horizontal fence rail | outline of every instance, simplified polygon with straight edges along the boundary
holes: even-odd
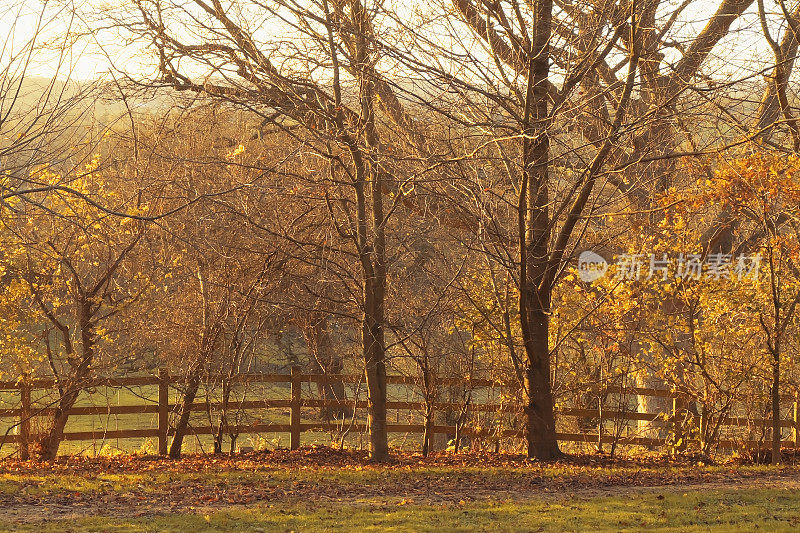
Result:
[[[228,410],[248,410],[268,408],[290,409],[289,424],[261,423],[230,425],[225,427],[226,433],[289,433],[291,450],[300,447],[301,433],[309,431],[341,431],[342,423],[323,422],[301,423],[301,408],[332,408],[365,409],[369,402],[362,400],[335,400],[302,398],[303,383],[324,384],[357,384],[364,381],[360,375],[327,375],[302,373],[293,368],[291,374],[240,374],[230,378],[233,383],[282,383],[290,385],[290,398],[229,401],[224,404]],[[181,380],[162,369],[157,376],[143,376],[93,379],[83,382],[82,388],[109,387],[158,386],[158,402],[144,405],[79,406],[69,409],[69,415],[109,415],[158,414],[158,428],[122,429],[64,432],[63,441],[134,438],[157,438],[159,454],[166,455],[172,430],[169,424],[169,414],[177,406],[169,401],[169,386],[180,384]],[[676,419],[678,406],[685,396],[672,391],[649,388],[610,386],[601,389],[604,394],[659,397],[673,400],[672,412],[657,414],[615,409],[556,408],[557,415],[599,421],[650,422]],[[30,443],[31,417],[52,415],[56,411],[54,407],[35,408],[31,403],[32,390],[53,390],[57,385],[53,379],[31,379],[18,381],[0,381],[0,390],[14,390],[20,393],[20,408],[0,408],[0,418],[18,418],[19,432],[0,437],[5,443]],[[387,401],[387,409],[425,411],[428,407],[435,411],[496,412],[521,413],[518,406],[495,403],[472,403],[434,402],[429,406],[419,401]],[[592,433],[558,432],[557,437],[560,441],[597,444],[618,442],[622,444],[653,447],[666,445],[667,439]],[[449,425],[433,424],[426,429],[432,433],[457,434],[468,437],[490,437],[523,438],[522,430],[508,429],[499,431]],[[716,421],[721,426],[770,428],[772,423],[770,419],[727,416]],[[792,444],[797,447],[800,434],[800,417],[797,399],[785,395],[782,399],[793,401],[793,418],[780,421],[780,427],[792,429]],[[501,387],[493,380],[445,378],[436,380],[437,385],[468,387]],[[395,433],[425,433],[426,424],[388,424],[387,431]],[[752,447],[762,445],[763,441],[719,439],[715,444],[721,448]],[[210,425],[195,425],[187,429],[188,435],[212,435],[220,430]],[[387,376],[387,384],[414,385],[420,381],[412,376]],[[203,411],[221,408],[222,402],[194,402],[191,411]],[[367,430],[366,423],[346,423],[347,431],[362,432]]]

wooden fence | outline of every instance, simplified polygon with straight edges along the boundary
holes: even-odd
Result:
[[[290,433],[290,449],[297,449],[301,443],[301,433],[308,431],[341,431],[341,423],[323,422],[301,423],[301,407],[329,407],[365,409],[367,401],[342,400],[344,401],[302,398],[303,383],[361,383],[362,376],[306,374],[292,368],[291,374],[244,374],[236,376],[235,381],[243,383],[281,383],[290,385],[290,398],[231,401],[226,404],[228,410],[246,410],[270,408],[290,409],[288,424],[258,423],[226,427],[226,433]],[[71,416],[94,415],[158,414],[157,428],[82,431],[64,432],[63,441],[104,440],[126,438],[158,438],[158,454],[166,455],[171,430],[168,417],[175,405],[169,403],[169,388],[181,382],[162,368],[156,376],[98,378],[85,383],[84,387],[119,387],[158,386],[158,402],[147,405],[74,406],[69,412]],[[671,391],[632,387],[606,387],[603,393],[659,397],[672,400],[672,412],[655,414],[616,409],[561,408],[556,410],[558,415],[599,421],[598,428],[603,428],[602,421],[629,422],[675,421],[682,410],[686,398]],[[17,382],[0,381],[0,390],[18,391],[20,408],[0,409],[0,418],[18,419],[16,434],[0,435],[1,442],[25,444],[31,442],[31,418],[53,414],[54,407],[39,408],[32,405],[32,390],[52,390],[56,385],[53,379],[36,379]],[[599,444],[616,442],[627,445],[664,446],[667,439],[613,435],[598,429],[598,433],[557,433],[559,441]],[[522,430],[510,429],[499,431],[447,425],[434,425],[429,428],[433,433],[457,434],[471,437],[522,438]],[[517,406],[488,403],[472,403],[466,404],[437,402],[431,406],[437,411],[500,412],[520,413]],[[781,421],[781,427],[791,429],[791,444],[797,448],[800,435],[800,416],[797,398],[783,398],[793,402],[792,419]],[[727,426],[770,428],[772,420],[735,417],[726,417],[718,423]],[[490,380],[441,379],[436,382],[441,385],[491,389],[500,385]],[[424,402],[401,401],[387,401],[387,410],[425,411]],[[388,431],[394,433],[425,433],[425,424],[388,424]],[[718,448],[752,447],[762,445],[764,441],[746,440],[720,440],[715,443]],[[402,376],[388,376],[388,384],[417,385],[418,379]],[[190,427],[187,433],[195,435],[211,435],[217,429],[208,425]],[[367,431],[364,423],[354,423],[346,425],[351,432]],[[210,406],[205,401],[192,404],[192,411],[205,411]],[[219,408],[221,404],[212,402],[211,408]]]

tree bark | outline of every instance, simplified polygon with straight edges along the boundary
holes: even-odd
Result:
[[[772,428],[771,459],[771,463],[776,465],[781,463],[781,428],[780,405],[780,358],[778,348],[778,341],[776,338],[775,343],[776,352],[773,357],[771,394]]]
[[[525,339],[526,351],[530,351],[529,362],[526,372],[526,388],[528,392],[528,401],[525,409],[527,420],[527,435],[528,457],[543,461],[555,459],[562,455],[557,444],[550,367],[549,344],[549,317],[540,310],[531,313],[532,317],[528,326],[531,331],[530,339]]]
[[[190,371],[186,381],[186,388],[183,395],[177,423],[175,429],[174,436],[169,449],[169,457],[173,459],[179,459],[182,451],[182,444],[188,428],[191,411],[191,407],[196,398],[200,383],[202,365],[197,361]]]
[[[549,320],[552,287],[546,278],[548,269],[550,228],[548,188],[549,174],[548,95],[547,82],[550,67],[549,44],[551,34],[552,0],[537,0],[534,12],[534,35],[529,57],[530,63],[525,111],[525,129],[523,137],[523,185],[520,189],[519,217],[520,245],[520,312],[522,335],[527,361],[525,377],[528,458],[551,460],[561,455],[556,438],[554,410],[550,369]]]
[[[40,440],[39,459],[48,461],[53,460],[57,457],[60,444],[63,440],[64,430],[69,417],[69,412],[76,402],[90,371],[90,367],[94,358],[94,323],[91,318],[92,310],[90,301],[83,297],[78,303],[78,322],[81,334],[81,356],[77,367],[74,372],[65,389],[61,391],[61,397],[55,410],[48,434]],[[69,342],[65,344],[71,347],[73,343]]]
[[[64,429],[69,417],[68,412],[74,405],[80,392],[81,388],[77,380],[69,385],[67,391],[61,398],[55,411],[49,432],[40,442],[39,460],[48,461],[54,460],[57,456],[60,445],[63,439]]]
[[[364,283],[365,310],[362,325],[362,335],[368,396],[368,420],[370,440],[370,460],[374,462],[384,461],[389,457],[387,426],[387,414],[386,403],[387,399],[385,355],[383,321],[383,289],[379,280],[367,278]]]
[[[362,3],[354,2],[352,15],[353,21],[358,29],[355,48],[357,75],[359,84],[360,122],[363,129],[364,150],[351,144],[357,173],[356,191],[358,215],[358,246],[363,278],[363,293],[362,344],[368,393],[368,421],[370,437],[370,460],[374,462],[386,461],[389,456],[386,403],[387,399],[385,345],[385,301],[387,281],[385,218],[383,202],[383,170],[378,163],[379,138],[375,120],[375,78],[371,67],[372,45],[368,36],[372,36],[370,14]],[[369,207],[365,192],[369,184]]]

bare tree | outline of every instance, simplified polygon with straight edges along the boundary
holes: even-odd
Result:
[[[358,1],[298,3],[288,0],[265,3],[244,1],[226,3],[197,1],[188,4],[143,0],[135,2],[131,11],[119,15],[118,26],[142,39],[158,57],[160,77],[148,81],[182,91],[189,91],[248,110],[307,149],[306,166],[313,170],[312,188],[320,206],[327,211],[328,227],[334,230],[333,241],[343,257],[355,258],[360,272],[360,294],[351,294],[361,311],[362,348],[368,390],[371,459],[384,460],[387,456],[385,327],[387,280],[387,225],[404,195],[398,193],[387,203],[384,196],[387,190],[401,191],[404,178],[393,161],[401,151],[392,148],[392,133],[386,131],[378,114],[378,101],[391,101],[390,85],[378,70],[382,53],[375,21],[383,7]],[[188,25],[195,28],[197,39],[188,40],[187,34],[174,32],[170,29]],[[327,246],[318,241],[318,250]]]

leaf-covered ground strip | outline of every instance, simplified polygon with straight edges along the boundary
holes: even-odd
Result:
[[[673,528],[683,530],[715,528],[751,530],[755,524],[777,531],[800,528],[800,468],[793,466],[773,467],[734,463],[711,465],[695,460],[672,460],[662,457],[611,460],[601,456],[571,456],[560,462],[545,464],[532,463],[520,456],[488,454],[443,454],[428,458],[400,453],[392,464],[371,465],[362,453],[313,447],[292,452],[283,450],[234,456],[188,456],[178,462],[151,457],[66,458],[50,463],[0,461],[0,530],[107,531],[244,530],[259,531],[378,530],[400,531],[549,530]]]
[[[35,523],[27,522],[8,522],[2,527],[10,531],[119,531],[254,531],[291,531],[304,532],[327,531],[413,531],[428,532],[507,531],[747,531],[765,529],[775,532],[797,530],[800,525],[800,494],[797,489],[678,490],[674,487],[659,491],[646,490],[642,493],[607,497],[560,496],[554,499],[522,498],[518,501],[501,501],[460,502],[443,505],[418,505],[411,501],[366,501],[329,503],[262,504],[224,509],[206,508],[152,515],[145,513],[122,518],[112,512],[89,517],[63,518]]]

